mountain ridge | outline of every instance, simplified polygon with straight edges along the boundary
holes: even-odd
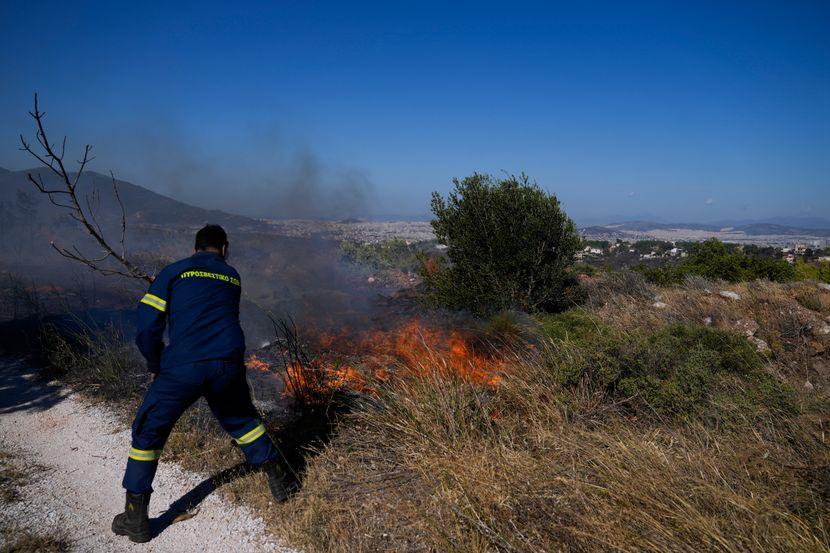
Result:
[[[264,227],[264,223],[256,219],[219,210],[200,208],[153,191],[143,186],[116,178],[116,184],[127,215],[128,222],[153,225],[177,225],[192,226],[209,223],[221,224],[230,228],[251,227]],[[28,198],[38,217],[58,211],[28,180],[28,174],[39,174],[47,188],[62,189],[60,180],[47,168],[34,168],[17,171],[0,171],[0,201],[13,208],[21,201],[21,193]],[[119,218],[120,210],[117,200],[112,192],[112,177],[93,171],[85,171],[78,186],[79,201],[86,207],[85,198],[96,204],[101,222]]]
[[[629,221],[579,227],[584,234],[642,233],[663,230],[686,230],[716,233],[724,232],[745,234],[749,236],[775,235],[796,236],[809,236],[830,237],[830,221],[827,228],[809,228],[764,222],[748,222],[744,224],[692,223],[660,223],[649,221]]]

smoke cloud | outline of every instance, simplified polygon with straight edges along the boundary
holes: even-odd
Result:
[[[154,124],[152,128],[129,126],[129,133],[96,148],[99,160],[93,169],[104,172],[111,167],[118,177],[196,206],[264,218],[307,218],[334,219],[371,216],[375,193],[375,186],[365,171],[355,167],[344,167],[325,161],[310,147],[297,140],[288,140],[273,129],[255,132],[246,137],[229,137],[226,143],[217,138],[191,137],[179,126],[164,122]]]

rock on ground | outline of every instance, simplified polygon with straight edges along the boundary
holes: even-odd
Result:
[[[110,528],[112,517],[124,508],[124,492],[120,484],[130,442],[129,430],[104,408],[88,405],[63,388],[34,382],[30,370],[20,361],[0,360],[0,445],[29,475],[14,501],[0,504],[0,527],[28,530],[37,535],[64,536],[74,551],[124,551],[183,552],[188,551],[291,552],[266,532],[265,523],[248,509],[228,503],[214,493],[206,496],[193,517],[168,525],[148,544],[132,544],[127,538],[113,535]],[[161,462],[155,481],[149,513],[158,529],[170,505],[203,482],[207,476],[186,472],[174,464]]]

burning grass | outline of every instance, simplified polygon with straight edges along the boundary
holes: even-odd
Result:
[[[459,376],[486,387],[497,387],[501,380],[501,374],[509,368],[511,353],[503,344],[504,322],[495,329],[464,329],[428,322],[418,317],[395,321],[389,328],[354,331],[348,328],[314,333],[309,343],[303,342],[292,322],[278,322],[278,334],[283,338],[268,352],[250,354],[245,362],[249,369],[263,372],[282,373],[285,395],[293,397],[301,408],[325,406],[334,394],[345,391],[377,397],[379,387],[393,379],[407,375],[424,376],[427,371]]]
[[[417,375],[423,374],[424,366],[439,367],[446,373],[460,375],[478,384],[492,387],[499,384],[502,372],[506,369],[505,355],[487,335],[474,329],[444,328],[436,324],[430,324],[418,318],[400,321],[389,330],[369,330],[352,334],[347,331],[336,334],[328,333],[320,337],[321,345],[328,350],[358,352],[361,358],[361,365],[372,373],[377,380],[384,381],[390,377],[390,370],[400,376],[403,371]]]

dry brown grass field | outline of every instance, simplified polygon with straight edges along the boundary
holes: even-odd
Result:
[[[351,410],[335,420],[332,436],[303,450],[305,462],[298,492],[283,506],[271,503],[262,475],[254,474],[228,482],[219,492],[256,508],[274,530],[307,551],[830,551],[830,452],[828,431],[830,375],[830,291],[813,282],[778,284],[759,281],[733,285],[694,278],[675,288],[654,288],[634,273],[611,273],[583,281],[585,303],[562,314],[528,317],[506,312],[481,326],[500,347],[497,384],[477,384],[455,370],[443,351],[431,351],[406,366],[391,367],[391,376],[372,393],[353,398]],[[166,447],[163,462],[177,462],[188,468],[214,473],[240,463],[241,457],[207,412],[197,405],[180,422]],[[279,418],[269,421],[274,436],[286,435]]]

